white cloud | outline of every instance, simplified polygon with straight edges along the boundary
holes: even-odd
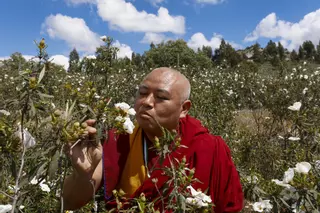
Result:
[[[97,4],[98,15],[105,21],[109,23],[110,28],[127,32],[153,32],[157,33],[170,32],[177,34],[185,34],[185,18],[182,16],[174,16],[170,15],[168,9],[160,7],[157,14],[148,13],[145,11],[138,11],[134,5],[130,2],[126,2],[125,0],[64,0],[69,4],[76,5],[86,3]],[[147,0],[152,4],[156,6],[166,0]]]
[[[33,61],[38,62],[39,60],[40,59],[35,56],[31,55],[21,55],[26,59],[24,60],[31,61],[29,60]]]
[[[158,5],[164,2],[166,0],[146,0],[154,6],[157,7],[160,6]]]
[[[84,56],[81,60],[86,57],[88,59],[96,59],[96,56],[94,55],[88,55]]]
[[[117,57],[120,58],[129,57],[127,58],[131,59],[132,53],[133,51],[130,46],[129,46],[125,44],[120,43],[118,40],[115,40],[112,45],[112,46],[120,48],[119,49],[119,51],[117,53]],[[86,57],[86,58],[91,59],[96,59],[96,56],[94,55],[84,55],[81,59],[81,60]]]
[[[132,53],[133,52],[130,46],[126,45],[127,44],[122,44],[117,40],[113,43],[113,47],[114,46],[119,48],[118,54],[117,52],[117,57],[120,58],[129,57],[127,58],[131,59]]]
[[[36,57],[32,55],[22,55],[23,58],[27,61],[31,60],[36,62],[40,60]],[[5,57],[0,57],[0,61],[7,60],[11,58],[11,56],[3,56]]]
[[[151,33],[146,33],[142,40],[140,41],[141,43],[150,44],[152,43],[157,44],[162,43],[160,42],[165,41],[169,39],[166,36],[166,35],[159,33],[153,33],[149,32]]]
[[[62,66],[67,70],[69,66],[69,58],[63,55],[53,55],[55,56],[51,56],[49,59],[49,61],[58,65],[61,65]]]
[[[2,61],[6,60],[10,58],[9,56],[3,56],[5,57],[0,57],[0,61]]]
[[[102,42],[99,37],[99,35],[91,31],[83,19],[79,18],[74,18],[66,16],[59,14],[56,15],[51,15],[46,18],[44,23],[42,27],[48,34],[51,38],[55,39],[55,38],[63,40],[72,48],[76,48],[78,51],[82,51],[86,52],[91,53],[95,52],[96,48],[102,44]]]
[[[145,11],[138,11],[133,4],[124,0],[98,0],[97,6],[99,15],[103,20],[108,22],[110,27],[114,29],[122,30],[126,32],[153,32],[157,33],[170,32],[177,34],[185,34],[185,18],[182,16],[174,16],[170,15],[168,9],[160,7],[157,14],[152,14]]]
[[[202,46],[209,46],[214,50],[220,47],[221,42],[222,40],[222,36],[218,34],[213,34],[213,37],[209,40],[207,40],[203,34],[199,32],[191,36],[191,37],[187,43],[188,46],[193,49],[196,50],[199,48],[202,48]],[[234,48],[239,49],[237,48],[242,48],[242,46],[233,42],[231,42],[225,41],[228,43],[234,47]]]
[[[255,41],[262,37],[267,38],[273,39],[278,38],[281,40],[281,43],[286,45],[285,47],[290,50],[295,49],[305,41],[310,39],[314,44],[318,44],[320,37],[320,9],[317,10],[306,15],[299,22],[295,23],[278,19],[275,13],[270,14],[260,21],[260,22],[256,27],[254,31],[249,34],[245,37],[244,41],[248,42]]]
[[[223,2],[226,0],[196,0],[197,3],[208,4],[218,4]]]

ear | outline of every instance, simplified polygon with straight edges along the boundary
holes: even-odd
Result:
[[[181,118],[185,117],[188,113],[188,112],[190,109],[192,104],[190,100],[186,100],[182,105],[182,110],[180,114],[180,118]]]

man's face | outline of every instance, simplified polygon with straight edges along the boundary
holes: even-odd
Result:
[[[181,96],[182,90],[183,88],[181,84],[177,83],[177,76],[167,72],[153,72],[149,74],[139,87],[139,88],[134,107],[136,112],[136,118],[139,124],[143,129],[151,134],[158,135],[162,133],[157,122],[162,126],[168,129],[174,129],[177,127],[182,110],[183,110]]]

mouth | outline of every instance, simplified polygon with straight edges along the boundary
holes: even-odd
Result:
[[[140,113],[140,117],[145,118],[151,118],[152,117],[149,113],[145,112],[141,112],[143,113]]]

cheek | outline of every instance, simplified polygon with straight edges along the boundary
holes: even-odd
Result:
[[[157,112],[158,117],[164,121],[173,121],[179,119],[180,115],[180,108],[178,106],[170,105],[165,105],[156,109],[156,114]]]
[[[134,108],[137,113],[140,107],[142,102],[141,99],[136,99],[134,104]]]

